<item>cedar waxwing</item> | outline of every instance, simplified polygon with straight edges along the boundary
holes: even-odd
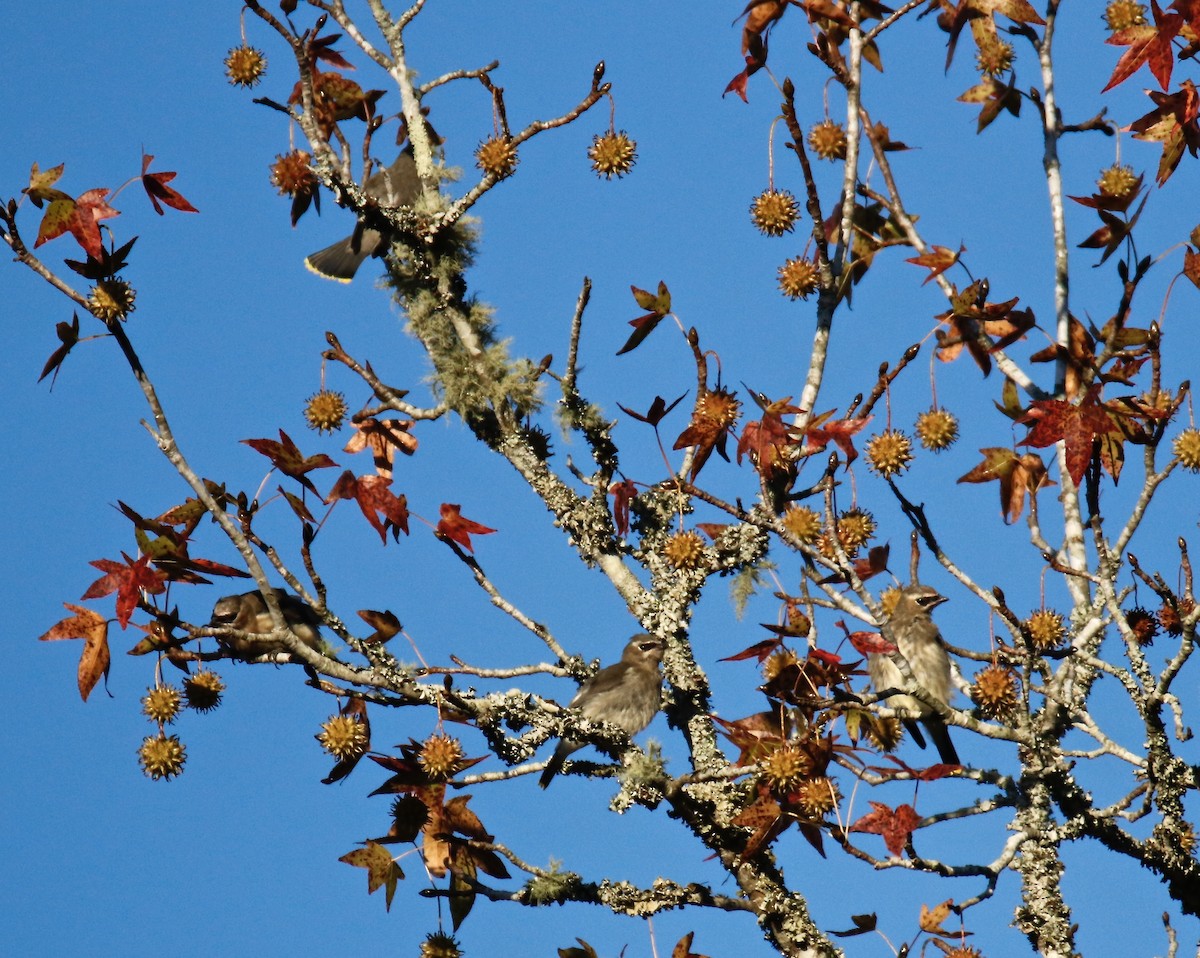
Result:
[[[387,245],[387,238],[377,230],[365,227],[360,221],[350,236],[308,256],[304,262],[309,270],[325,278],[347,283],[351,281],[362,262],[369,256],[382,254]],[[401,152],[391,166],[372,175],[365,184],[366,193],[377,200],[380,206],[391,208],[413,205],[422,191],[411,147]]]
[[[663,657],[664,645],[662,639],[648,634],[638,634],[631,639],[624,649],[620,662],[602,669],[584,682],[570,703],[569,708],[576,710],[589,720],[608,722],[623,729],[631,736],[646,728],[659,710],[661,698],[661,676],[659,667]],[[560,741],[539,780],[540,787],[546,788],[553,777],[562,769],[564,761],[570,754],[584,746],[585,742],[565,738]]]
[[[252,591],[243,594],[226,596],[219,599],[214,606],[209,626],[234,628],[249,633],[269,633],[275,630],[274,622],[260,591]],[[299,598],[276,588],[274,592],[287,625],[302,642],[315,649],[320,647],[321,640],[318,630],[321,620],[310,606]],[[265,655],[289,651],[282,641],[264,637],[260,639],[241,639],[219,635],[218,642],[240,659],[253,659]]]
[[[922,584],[914,583],[903,588],[889,621],[892,633],[900,653],[908,661],[914,681],[941,703],[948,704],[952,693],[949,657],[937,626],[931,621],[931,611],[947,599],[935,590]],[[944,722],[928,705],[909,695],[895,694],[884,701],[889,707],[907,710],[923,717],[919,719],[929,734],[944,764],[961,764]],[[889,689],[903,689],[906,683],[902,673],[887,655],[871,654],[868,665],[873,686],[879,694]],[[925,748],[926,742],[916,721],[906,718],[905,725],[920,748]]]

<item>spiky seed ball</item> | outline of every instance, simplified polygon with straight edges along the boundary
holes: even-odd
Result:
[[[883,752],[891,752],[897,747],[903,735],[903,729],[900,719],[894,716],[883,717],[872,715],[865,729],[868,739]]]
[[[1103,17],[1109,30],[1114,33],[1136,26],[1146,25],[1146,6],[1136,0],[1113,0],[1107,5]]]
[[[841,124],[837,123],[831,119],[827,119],[811,127],[807,139],[809,145],[819,158],[832,161],[845,158],[847,147],[847,139],[845,131]]]
[[[485,173],[497,179],[503,179],[512,175],[519,161],[516,147],[508,137],[497,135],[482,142],[475,152],[477,166]]]
[[[275,161],[270,167],[272,184],[281,195],[294,196],[302,194],[310,194],[317,189],[318,183],[316,176],[310,166],[311,154],[303,150],[292,150],[291,152],[277,155]]]
[[[842,514],[837,521],[837,529],[838,535],[845,547],[857,549],[871,540],[878,526],[871,513],[856,506]]]
[[[819,272],[815,263],[802,257],[788,259],[778,270],[778,285],[782,292],[791,299],[804,299],[817,290],[819,283]]]
[[[899,586],[891,586],[881,592],[878,599],[882,611],[885,617],[889,617],[893,614],[901,596],[902,591]]]
[[[1138,179],[1130,166],[1117,163],[1102,170],[1097,182],[1097,189],[1101,195],[1107,197],[1122,198],[1127,196],[1137,187]]]
[[[801,782],[811,767],[811,761],[807,755],[794,745],[788,744],[776,749],[763,759],[760,766],[764,780],[771,789],[781,793],[790,791]]]
[[[767,657],[763,664],[763,676],[768,683],[790,668],[799,666],[799,659],[791,649],[780,649]]]
[[[920,413],[916,421],[915,432],[923,448],[936,453],[944,450],[951,446],[958,438],[958,421],[954,414],[946,410],[935,407]]]
[[[348,410],[344,395],[338,392],[321,389],[307,400],[304,412],[309,427],[319,432],[333,432],[341,428]]]
[[[817,548],[823,557],[830,559],[836,558],[837,550],[833,537],[827,532],[823,532],[817,542]],[[851,546],[839,537],[842,552],[849,558],[853,558],[857,557],[859,551],[857,547]]]
[[[1183,467],[1194,473],[1200,472],[1200,430],[1191,427],[1186,429],[1174,440],[1173,451]]]
[[[155,780],[172,777],[181,773],[186,760],[186,750],[176,735],[160,735],[146,737],[138,751],[139,761],[146,775]]]
[[[520,430],[521,436],[528,444],[535,457],[544,462],[550,458],[553,452],[551,436],[546,430],[537,425],[524,427]]]
[[[1015,53],[1012,45],[998,38],[992,37],[979,44],[976,60],[977,68],[982,75],[990,77],[997,77],[1009,71],[1015,59]]]
[[[768,236],[779,236],[792,230],[799,215],[799,207],[793,194],[788,191],[766,189],[751,202],[750,211],[753,224],[759,231]]]
[[[705,432],[719,432],[727,429],[735,423],[739,415],[741,404],[736,395],[723,387],[713,390],[705,390],[699,399],[694,415],[694,424],[700,425]]]
[[[818,776],[800,784],[792,797],[804,813],[813,818],[822,818],[836,809],[840,797],[836,783],[826,776]]]
[[[976,676],[970,691],[971,698],[979,707],[985,716],[995,719],[1011,715],[1017,704],[1018,686],[1018,679],[1013,669],[997,664],[991,664],[980,671]]]
[[[209,712],[219,705],[225,686],[220,677],[216,672],[209,670],[202,670],[184,680],[184,694],[189,707],[201,713]]]
[[[430,777],[436,779],[445,779],[451,777],[457,770],[465,754],[459,741],[445,734],[434,734],[422,743],[422,747],[418,755],[418,761]]]
[[[1143,607],[1137,606],[1125,613],[1126,620],[1139,645],[1143,647],[1151,645],[1158,632],[1159,623],[1155,616]]]
[[[945,958],[983,958],[982,952],[975,948],[961,943],[960,945],[945,952]]]
[[[1187,822],[1180,822],[1174,836],[1175,842],[1175,846],[1183,855],[1192,856],[1196,849],[1197,841],[1195,832],[1191,824]]]
[[[619,178],[630,172],[636,161],[636,141],[632,140],[624,131],[616,132],[610,131],[602,135],[595,135],[587,153],[597,175],[610,179],[615,176]]]
[[[703,556],[704,542],[699,534],[690,530],[673,534],[663,547],[663,556],[670,565],[677,569],[693,569],[698,566]]]
[[[1028,632],[1034,649],[1039,652],[1049,651],[1057,647],[1066,635],[1066,631],[1063,616],[1054,610],[1043,608],[1033,613],[1024,621],[1023,626]]]
[[[821,535],[822,523],[820,514],[806,506],[800,506],[793,504],[788,507],[781,518],[781,522],[786,530],[799,541],[806,544],[811,543]]]
[[[420,958],[461,958],[462,952],[456,939],[452,936],[439,931],[428,935],[420,947]]]
[[[865,454],[869,468],[885,478],[895,475],[907,468],[913,457],[911,440],[901,430],[888,429],[870,438],[866,445]]]
[[[267,60],[262,51],[248,45],[231,48],[224,62],[227,76],[231,85],[239,85],[249,88],[255,86],[261,79],[266,70]]]
[[[170,685],[160,685],[149,689],[147,694],[142,700],[142,712],[150,719],[160,724],[168,724],[174,721],[182,707],[182,695],[178,689]]]
[[[1190,615],[1194,608],[1194,601],[1185,597],[1177,601],[1178,610],[1169,603],[1165,602],[1158,612],[1158,620],[1162,627],[1169,635],[1177,637],[1183,633],[1182,619]]]
[[[106,323],[115,320],[123,320],[136,308],[134,302],[137,293],[129,284],[119,278],[108,280],[102,280],[90,291],[88,306],[93,315]]]
[[[1144,391],[1138,398],[1138,403],[1148,411],[1164,413],[1171,409],[1175,397],[1170,389],[1158,389],[1156,392]]]
[[[362,756],[369,743],[367,731],[364,724],[351,715],[334,715],[321,725],[321,732],[315,736],[325,751],[340,761],[352,760]]]

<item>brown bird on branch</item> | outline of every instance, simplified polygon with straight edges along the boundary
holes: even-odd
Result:
[[[903,588],[889,621],[890,629],[900,653],[908,662],[914,681],[940,703],[947,705],[952,694],[950,661],[942,636],[931,618],[931,611],[947,599],[931,587],[914,583]],[[925,703],[910,695],[894,694],[884,700],[889,707],[906,710],[917,715],[934,744],[944,764],[961,764],[944,721]],[[890,689],[903,690],[907,683],[901,671],[887,654],[870,654],[868,665],[873,687],[880,694]],[[916,720],[905,719],[904,724],[920,748],[926,748],[926,741]]]
[[[269,638],[266,633],[275,632],[275,624],[260,591],[252,591],[238,595],[231,595],[220,598],[214,606],[209,626],[233,628],[251,634],[248,638],[217,636],[218,642],[240,659],[251,659],[289,650],[281,640]],[[304,643],[314,649],[320,648],[321,640],[318,629],[322,622],[314,610],[302,599],[276,588],[274,592],[287,626]]]
[[[663,639],[647,634],[637,634],[627,643],[619,662],[598,671],[582,685],[568,707],[579,712],[586,719],[610,723],[633,735],[644,729],[659,711],[661,691],[660,665],[664,651]],[[539,785],[545,789],[551,780],[562,768],[567,757],[587,743],[564,737],[559,743],[540,778]]]

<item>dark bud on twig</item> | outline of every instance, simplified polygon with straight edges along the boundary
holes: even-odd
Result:
[[[916,358],[920,351],[921,345],[919,342],[909,347],[904,354],[904,359],[909,362]]]
[[[598,86],[604,77],[605,71],[605,61],[601,60],[595,66],[593,74],[593,86]]]
[[[687,340],[690,346],[697,349],[699,341],[698,332],[694,326],[688,329]]]
[[[782,88],[782,93],[786,100],[791,101],[794,97],[794,85],[789,76],[783,81]]]

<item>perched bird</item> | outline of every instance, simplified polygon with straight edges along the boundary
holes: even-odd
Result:
[[[576,710],[589,720],[603,721],[616,725],[632,735],[644,729],[659,711],[661,688],[660,665],[665,647],[662,639],[648,634],[637,634],[630,640],[623,651],[620,662],[601,669],[585,682],[569,704],[569,708]],[[540,787],[546,788],[551,780],[561,769],[566,758],[587,743],[565,738],[560,741],[539,780]]]
[[[350,236],[306,257],[305,264],[309,270],[323,277],[342,282],[350,282],[361,264],[367,257],[382,253],[388,242],[387,238],[377,230],[366,227],[360,220]],[[421,191],[421,185],[411,147],[402,151],[390,167],[375,173],[366,181],[365,191],[383,207],[413,206]]]
[[[253,591],[219,598],[214,606],[209,626],[234,628],[249,633],[269,633],[274,631],[275,625],[260,591]],[[301,641],[314,649],[319,647],[321,642],[318,630],[321,620],[310,606],[299,598],[276,588],[275,595],[288,626]],[[219,635],[217,641],[240,659],[253,659],[264,655],[289,651],[281,640],[263,637],[241,639]]]
[[[889,621],[892,633],[900,653],[909,663],[914,681],[941,703],[948,704],[951,694],[950,660],[941,635],[931,618],[932,610],[947,600],[935,590],[922,584],[914,583],[903,588]],[[907,710],[922,716],[921,721],[933,742],[944,764],[961,764],[944,722],[928,705],[909,695],[895,694],[885,701],[890,707]],[[900,670],[886,654],[871,654],[868,665],[873,686],[879,694],[889,689],[904,689],[906,682]],[[906,718],[905,724],[918,746],[925,749],[926,742],[916,721]]]

